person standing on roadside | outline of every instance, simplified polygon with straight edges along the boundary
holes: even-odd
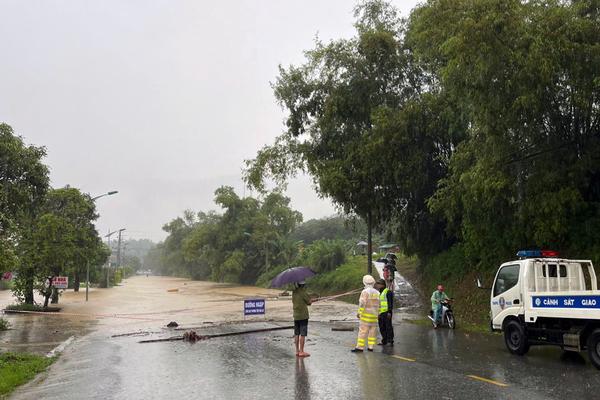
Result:
[[[393,292],[387,288],[386,281],[383,279],[379,279],[374,287],[380,292],[380,302],[378,320],[379,327],[382,338],[380,345],[393,345],[394,341],[394,334],[392,322],[393,296]]]
[[[378,314],[380,302],[380,293],[374,288],[375,280],[371,275],[365,275],[363,278],[364,289],[361,293],[359,300],[359,309],[357,315],[360,322],[357,343],[355,348],[350,351],[355,352],[363,352],[366,344],[369,351],[373,351],[377,336],[377,331]]]
[[[297,357],[308,357],[311,355],[305,352],[304,349],[305,341],[307,334],[309,315],[308,306],[312,304],[311,300],[306,289],[304,280],[301,282],[297,283],[297,287],[293,290],[292,295],[294,326],[294,340]]]

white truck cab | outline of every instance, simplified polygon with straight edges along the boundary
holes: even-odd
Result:
[[[511,353],[522,355],[527,353],[531,344],[548,344],[557,345],[568,351],[581,351],[587,349],[592,363],[600,370],[600,293],[593,265],[590,260],[573,260],[560,258],[557,252],[545,250],[525,250],[517,253],[518,260],[502,264],[496,274],[491,294],[491,329],[504,331],[505,344]]]

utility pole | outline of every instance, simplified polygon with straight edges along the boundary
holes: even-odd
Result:
[[[110,264],[110,255],[109,258],[107,262],[106,275],[106,287],[109,288],[110,284],[109,278]],[[110,245],[110,238],[113,234],[118,233],[120,234],[124,229],[123,227],[123,229],[116,231],[110,232],[104,237],[108,238],[108,246],[111,251],[111,256],[112,254],[112,249]]]
[[[118,230],[118,238],[117,257],[117,268],[121,267],[121,249],[122,237],[122,233],[125,229],[125,228]]]
[[[90,287],[89,275],[90,263],[88,258],[87,262],[86,275],[86,302],[88,301],[89,295],[89,285]],[[118,191],[114,190],[91,198],[91,201],[94,202],[98,199],[107,196],[111,196],[118,193]],[[107,288],[108,286],[108,272],[107,273]],[[108,271],[108,267],[107,270]]]
[[[86,266],[86,302],[88,301],[89,291],[89,280],[90,268],[90,264],[89,259],[87,259]]]
[[[108,238],[108,247],[110,251],[110,253],[109,257],[107,261],[106,272],[106,287],[108,290],[109,286],[109,277],[110,263],[111,263],[110,259],[112,255],[112,249],[110,245],[110,235],[111,237],[110,228],[107,236]]]

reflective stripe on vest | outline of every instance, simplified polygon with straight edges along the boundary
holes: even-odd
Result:
[[[363,313],[360,314],[360,321],[367,323],[376,323],[378,320],[378,316],[373,314],[363,312]]]
[[[380,297],[380,303],[379,314],[387,312],[389,310],[387,298],[387,294],[389,290],[389,289],[386,288],[381,292]]]

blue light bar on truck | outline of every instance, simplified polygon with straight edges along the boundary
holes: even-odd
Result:
[[[517,252],[517,257],[524,258],[537,258],[552,257],[556,257],[560,256],[558,251],[550,250],[522,250]]]

